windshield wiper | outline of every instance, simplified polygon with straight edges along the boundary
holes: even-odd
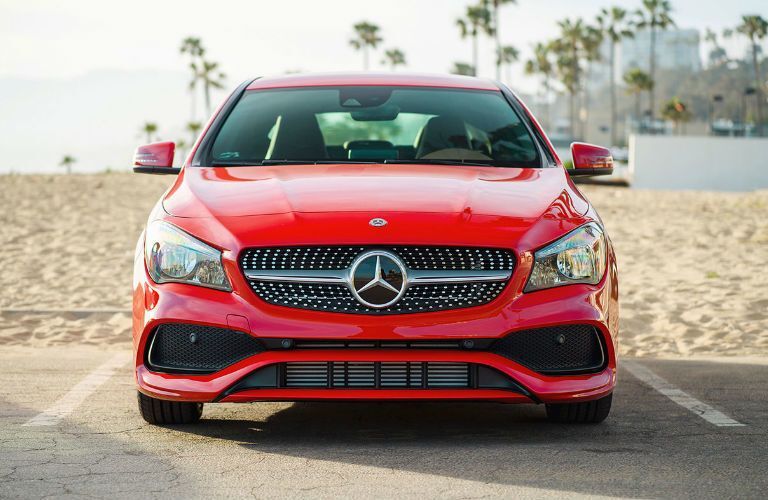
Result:
[[[513,165],[495,161],[496,160],[474,160],[452,159],[430,159],[396,160],[387,159],[383,162],[387,164],[416,164],[439,165],[452,165],[475,166],[509,167]]]
[[[262,166],[285,165],[313,165],[336,164],[371,164],[382,163],[375,161],[343,160],[344,159],[334,160],[300,160],[278,159],[267,159],[263,160],[256,160],[247,162],[241,161],[215,161],[210,165],[213,167],[238,166]]]
[[[288,165],[322,165],[345,164],[411,164],[465,166],[515,167],[520,167],[520,165],[507,162],[501,162],[493,160],[474,160],[452,159],[406,159],[358,160],[339,159],[331,160],[300,160],[278,159],[264,159],[266,160],[244,161],[213,161],[211,167],[265,166]]]

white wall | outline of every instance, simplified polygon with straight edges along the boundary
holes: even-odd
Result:
[[[739,191],[748,191],[768,188],[768,138],[745,138],[631,135],[629,143],[629,167],[632,178],[632,187],[647,189]]]

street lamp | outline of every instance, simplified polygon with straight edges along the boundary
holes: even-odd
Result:
[[[710,135],[714,135],[714,111],[715,103],[722,103],[724,99],[721,94],[714,94],[709,104],[708,117]]]

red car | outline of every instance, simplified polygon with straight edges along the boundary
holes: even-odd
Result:
[[[580,143],[572,144],[573,169],[566,170],[531,112],[503,85],[472,77],[366,74],[296,75],[250,80],[239,86],[215,113],[180,169],[173,167],[174,143],[155,143],[137,149],[134,171],[179,176],[154,208],[137,247],[133,288],[133,334],[139,406],[143,419],[154,424],[192,423],[200,419],[204,403],[274,401],[479,401],[545,404],[548,418],[561,422],[601,422],[608,415],[616,379],[618,320],[617,270],[614,252],[599,216],[569,177],[611,173],[613,161],[607,149]]]

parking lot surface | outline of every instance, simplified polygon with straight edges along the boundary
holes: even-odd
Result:
[[[128,352],[78,346],[70,348],[5,347],[0,354],[0,499],[52,496],[129,498],[144,497],[384,497],[475,498],[493,496],[532,498],[593,497],[765,497],[768,481],[768,365],[763,360],[697,361],[630,359],[622,366],[612,414],[604,424],[593,426],[570,426],[547,423],[541,406],[508,406],[485,403],[265,403],[245,405],[207,405],[200,425],[160,428],[145,424],[137,412]]]

